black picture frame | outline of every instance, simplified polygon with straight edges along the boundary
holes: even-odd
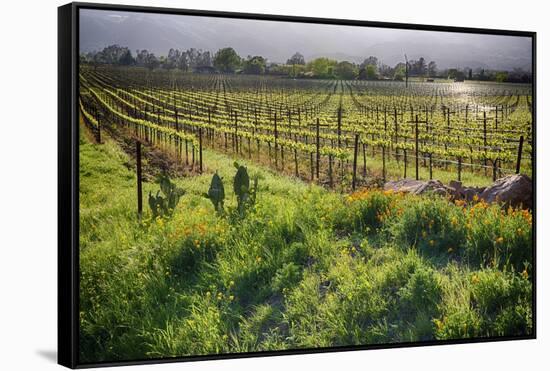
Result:
[[[536,246],[536,222],[532,224],[533,232],[533,334],[525,336],[473,338],[466,339],[368,345],[257,352],[207,355],[94,363],[81,363],[78,358],[79,316],[79,170],[78,84],[79,56],[79,10],[88,9],[153,13],[292,22],[402,29],[497,35],[518,36],[532,38],[532,48],[533,144],[532,174],[533,186],[533,206],[536,205],[536,131],[537,123],[536,32],[479,28],[452,27],[418,24],[380,22],[353,20],[213,11],[89,3],[76,2],[58,7],[58,363],[69,368],[82,368],[209,360],[331,352],[441,345],[536,339],[537,327],[536,285],[537,279]],[[536,221],[537,210],[533,207],[533,216]]]

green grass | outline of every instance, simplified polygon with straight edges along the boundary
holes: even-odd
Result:
[[[205,150],[204,159],[210,174],[172,180],[185,191],[171,218],[151,220],[146,195],[159,189],[158,184],[144,183],[144,216],[140,223],[136,214],[136,181],[132,162],[108,136],[104,145],[92,144],[82,136],[80,146],[80,361],[92,362],[221,353],[491,336],[531,334],[532,330],[531,285],[531,213],[517,210],[505,210],[481,203],[465,207],[454,205],[445,199],[388,194],[377,191],[363,191],[347,196],[303,183],[246,162],[249,173],[260,176],[257,204],[242,218],[237,216],[232,181],[235,171],[231,157]],[[214,169],[223,177],[226,198],[224,215],[218,215],[210,201],[205,198]]]

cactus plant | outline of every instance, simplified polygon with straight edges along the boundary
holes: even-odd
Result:
[[[172,215],[178,203],[181,196],[185,193],[184,190],[178,187],[168,179],[170,178],[163,174],[158,177],[158,182],[160,186],[160,191],[157,191],[156,195],[152,195],[150,191],[148,201],[151,209],[153,218],[162,217],[168,217]],[[162,192],[163,195],[159,194]]]
[[[205,194],[205,197],[210,199],[214,206],[214,207],[218,213],[223,213],[223,206],[225,194],[222,179],[216,172],[213,176],[211,182],[210,187],[207,194]]]
[[[247,168],[235,162],[234,165],[237,170],[234,180],[234,191],[237,197],[237,209],[241,217],[244,216],[246,209],[251,206],[255,204],[258,185],[258,178],[259,177],[255,176],[253,182],[253,186],[254,187],[250,188],[250,178],[248,174]]]

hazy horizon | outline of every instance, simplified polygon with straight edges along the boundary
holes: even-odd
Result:
[[[134,54],[137,49],[145,49],[158,55],[167,55],[169,48],[184,50],[191,48],[207,50],[213,54],[220,48],[233,47],[241,57],[260,54],[272,62],[283,63],[296,52],[300,52],[307,61],[321,56],[358,63],[370,56],[375,56],[382,62],[391,66],[403,61],[405,53],[412,60],[423,56],[427,61],[435,60],[439,68],[463,67],[510,70],[517,67],[531,72],[531,38],[527,37],[377,28],[372,27],[350,26],[208,17],[82,9],[80,13],[80,53],[100,50],[109,45],[116,44],[128,47]]]

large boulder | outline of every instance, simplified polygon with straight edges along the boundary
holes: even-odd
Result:
[[[452,193],[454,199],[458,199],[465,200],[470,202],[474,200],[475,196],[479,197],[479,196],[485,189],[485,187],[467,187],[462,185],[462,182],[454,180],[449,182],[449,187],[455,189]]]
[[[390,190],[396,192],[410,193],[418,195],[426,193],[432,193],[442,195],[450,195],[454,196],[455,192],[453,188],[446,186],[438,180],[431,180],[425,181],[406,179],[400,180],[387,182],[384,186],[384,190]]]
[[[533,188],[532,181],[528,176],[520,174],[516,174],[501,178],[488,187],[480,194],[479,198],[484,200],[489,203],[494,202],[500,202],[515,207],[532,208],[533,204]]]

